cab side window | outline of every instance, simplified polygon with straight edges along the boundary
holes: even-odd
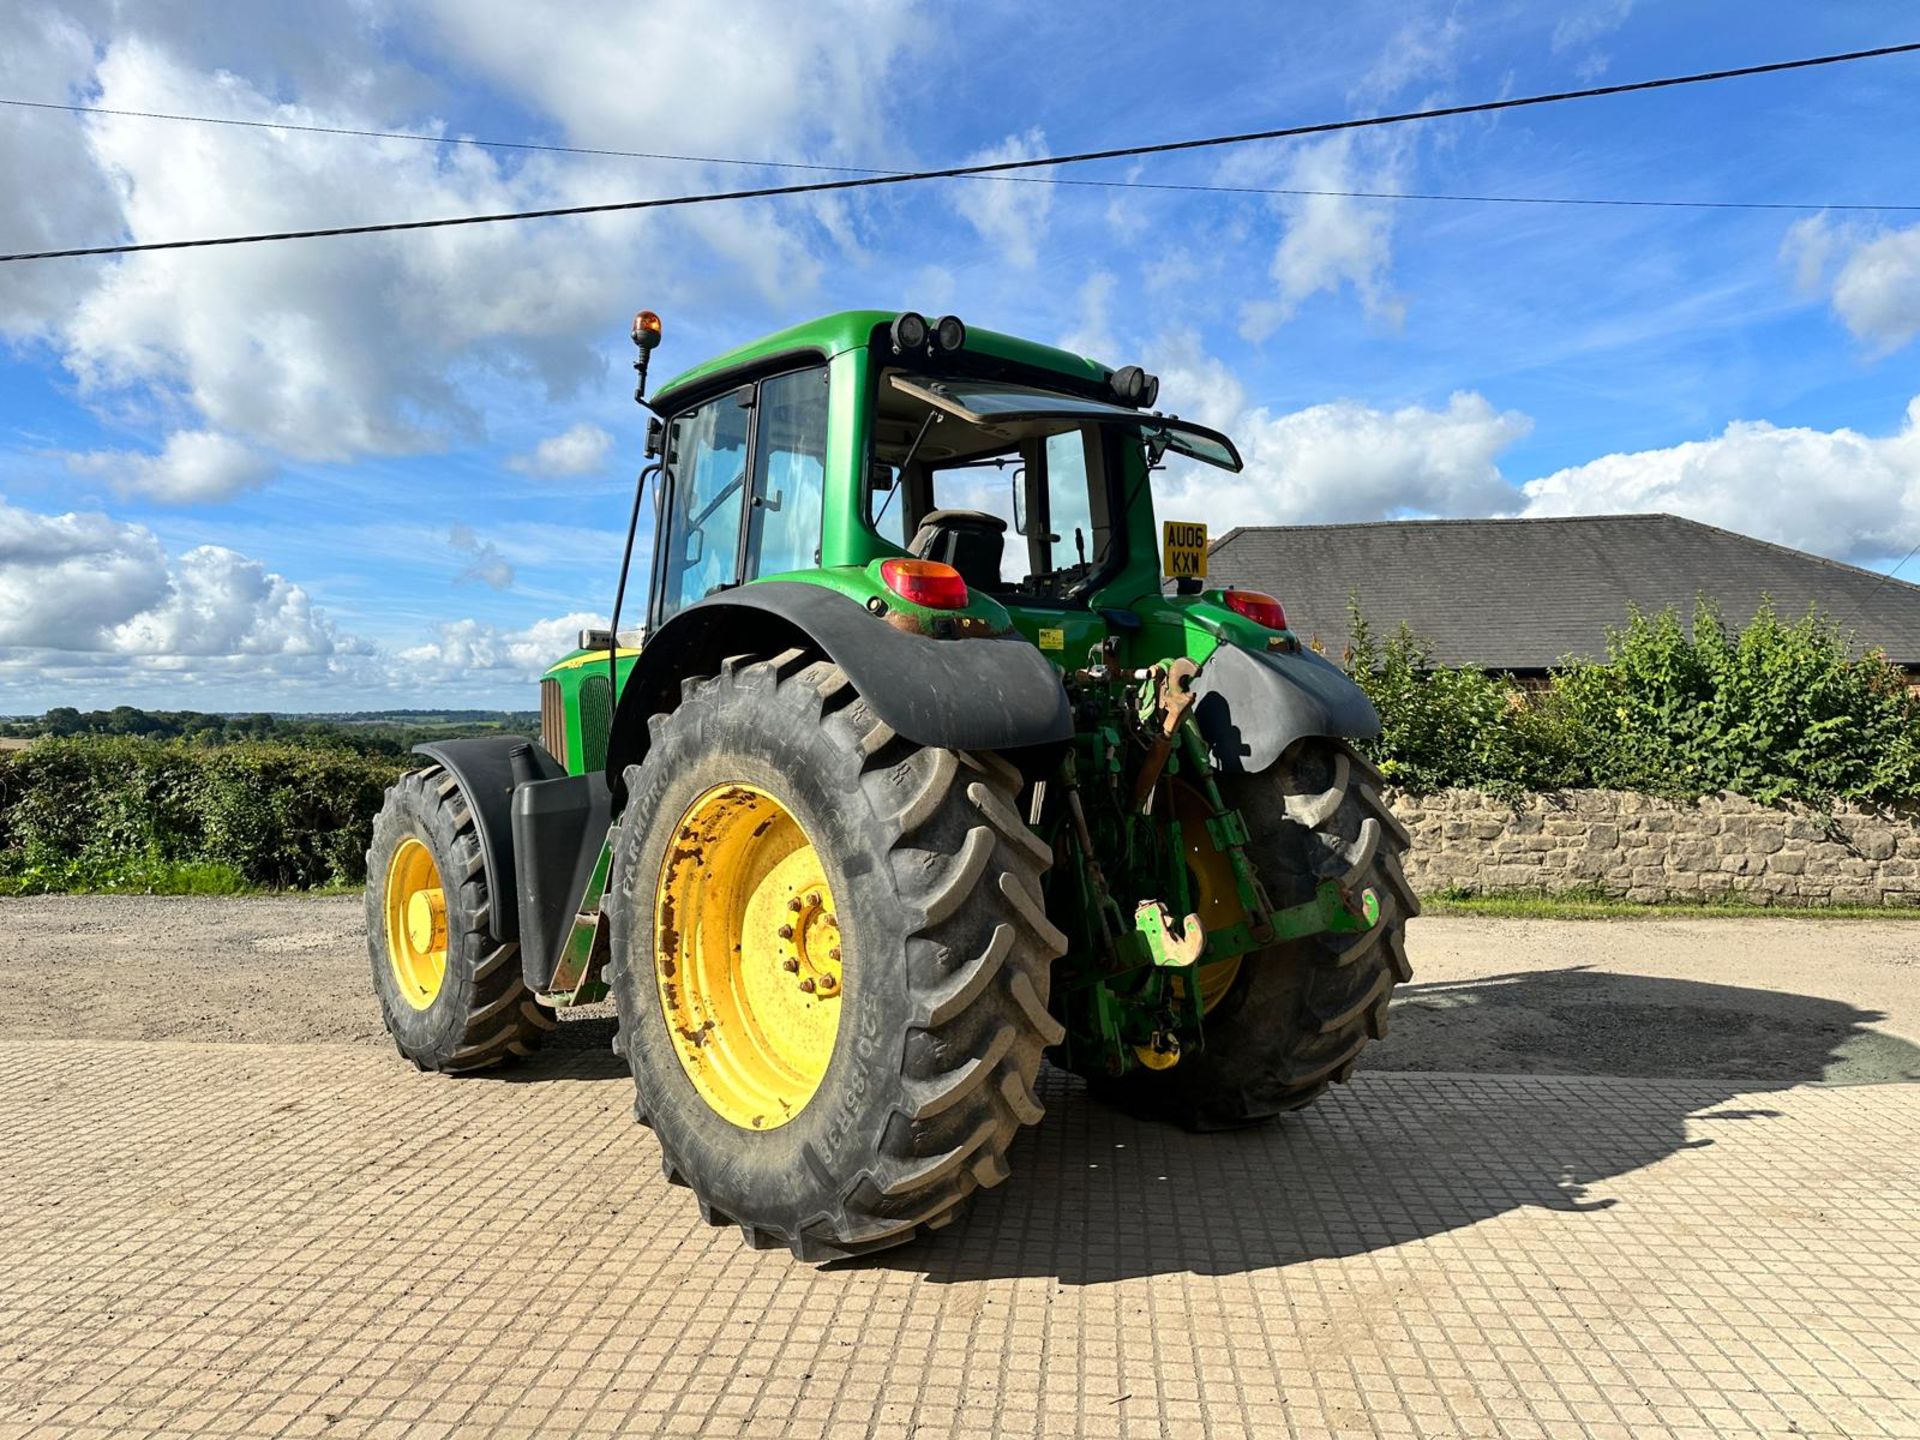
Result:
[[[813,568],[820,561],[828,408],[827,370],[816,366],[743,386],[673,418],[669,428],[661,542],[657,556],[655,625],[713,593],[751,578]]]
[[[740,529],[746,494],[746,469],[752,393],[751,388],[730,392],[677,417],[670,428],[668,448],[670,487],[666,534],[660,548],[660,585],[656,624],[737,579]]]
[[[828,405],[827,371],[820,367],[770,378],[759,385],[748,577],[809,569],[819,564],[821,540]]]

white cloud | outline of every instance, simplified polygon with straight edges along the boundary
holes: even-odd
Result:
[[[1118,352],[1110,320],[1111,302],[1117,279],[1111,272],[1096,270],[1081,284],[1076,296],[1078,315],[1073,329],[1059,339],[1059,347],[1069,352],[1113,363],[1110,358]]]
[[[953,182],[947,186],[949,202],[989,244],[994,245],[1005,263],[1022,270],[1032,269],[1037,263],[1040,243],[1045,239],[1053,200],[1052,185],[980,179]],[[1046,138],[1040,129],[1032,128],[965,157],[964,165],[984,164],[1034,158],[1048,153]]]
[[[98,451],[66,455],[66,463],[73,472],[104,479],[122,497],[136,496],[168,504],[188,504],[220,501],[263,484],[274,472],[272,463],[232,437],[212,431],[179,431],[168,436],[159,455],[125,451]]]
[[[246,556],[220,546],[197,546],[170,562],[157,538],[146,527],[95,514],[45,515],[0,502],[0,656],[14,669],[53,651],[96,658],[97,663],[124,668],[129,662],[183,670],[205,661],[232,661],[264,682],[301,668],[325,670],[334,657],[365,655],[368,647],[336,629],[301,587]]]
[[[51,647],[81,650],[106,648],[106,631],[160,604],[169,592],[167,560],[158,541],[145,527],[117,522],[102,514],[45,515],[0,502],[0,647]]]
[[[0,126],[0,176],[6,177],[5,249],[11,252],[65,247],[79,241],[112,239],[119,228],[115,195],[90,161],[85,132],[70,113],[13,109]],[[8,7],[4,43],[0,45],[0,94],[59,99],[86,86],[94,61],[92,43],[80,26],[51,8]],[[20,339],[45,337],[53,324],[94,283],[89,261],[22,263],[0,266],[0,337]]]
[[[1782,257],[1795,266],[1797,283],[1804,292],[1828,294],[1833,309],[1855,337],[1882,355],[1897,350],[1920,335],[1920,224],[1897,230],[1832,223],[1824,213],[1794,222],[1782,243]]]
[[[470,557],[469,562],[456,578],[456,582],[477,581],[495,590],[506,590],[514,584],[515,570],[492,542],[481,540],[470,526],[457,522],[449,527],[448,542],[452,548]]]
[[[1903,426],[1891,437],[1874,438],[1848,428],[1829,431],[1736,420],[1714,438],[1646,451],[1612,454],[1526,483],[1523,513],[1533,515],[1667,511],[1836,558],[1870,560],[1899,555],[1920,539],[1920,397],[1908,405]]]
[[[1453,76],[1457,52],[1467,30],[1456,14],[1438,18],[1426,17],[1402,25],[1389,40],[1352,93],[1357,103],[1376,106],[1402,90],[1441,83]]]
[[[529,6],[518,0],[422,0],[421,7],[443,42],[462,62],[559,121],[576,144],[629,147],[640,136],[649,150],[678,150],[710,155],[787,156],[822,148],[872,153],[885,139],[884,106],[899,91],[901,55],[926,40],[927,21],[917,6],[886,0],[824,0],[801,6],[782,0],[737,0],[720,9],[700,0],[654,0],[641,7],[622,0],[582,0],[560,7]]]
[[[1268,267],[1278,294],[1248,302],[1241,311],[1241,332],[1249,339],[1262,340],[1294,316],[1301,304],[1311,296],[1351,286],[1368,315],[1396,328],[1404,321],[1405,302],[1393,292],[1389,279],[1393,219],[1391,203],[1328,193],[1281,197],[1276,203],[1287,223]],[[1343,136],[1299,147],[1278,183],[1286,188],[1325,191],[1391,189],[1391,168],[1362,167],[1362,145],[1351,137]]]
[[[1155,369],[1161,380],[1158,407],[1231,434],[1242,421],[1245,410],[1245,390],[1231,368],[1205,351],[1197,335],[1187,330],[1163,336],[1150,347]]]
[[[1204,516],[1217,533],[1233,525],[1316,523],[1413,515],[1486,515],[1511,507],[1515,493],[1499,471],[1499,455],[1530,431],[1532,421],[1517,412],[1500,412],[1476,392],[1457,392],[1443,410],[1414,405],[1387,411],[1346,399],[1275,416],[1262,407],[1244,412],[1226,426],[1241,448],[1247,469],[1237,476],[1201,466],[1184,467],[1159,486],[1158,508],[1166,517]],[[1163,377],[1163,397],[1194,418],[1208,419],[1233,398],[1232,390],[1221,388],[1212,407],[1191,405],[1185,378],[1176,387]],[[1190,373],[1204,376],[1207,363],[1201,358]]]
[[[1418,127],[1340,135],[1284,147],[1251,147],[1229,157],[1219,171],[1222,184],[1332,193],[1276,195],[1269,203],[1284,225],[1268,266],[1274,292],[1245,299],[1239,307],[1239,331],[1248,340],[1261,341],[1294,318],[1302,304],[1314,296],[1352,290],[1368,319],[1393,330],[1404,324],[1407,304],[1391,283],[1392,241],[1397,214],[1394,202],[1364,199],[1352,193],[1404,189],[1417,144],[1444,144],[1453,132],[1443,121]],[[1466,32],[1460,20],[1450,15],[1404,24],[1392,35],[1348,95],[1355,110],[1377,113],[1409,91],[1419,96],[1418,105],[1441,104]]]
[[[587,422],[580,422],[561,433],[542,439],[530,453],[514,456],[506,461],[508,468],[522,474],[545,477],[579,476],[596,472],[605,464],[613,445],[613,435],[600,427]]]
[[[584,611],[538,621],[522,629],[507,629],[470,618],[438,624],[432,641],[399,651],[397,659],[402,667],[421,678],[451,680],[469,678],[496,681],[503,678],[532,681],[557,658],[574,648],[581,628],[606,625],[606,616]]]
[[[653,216],[624,215],[6,268],[0,279],[0,334],[45,342],[62,358],[86,404],[182,434],[215,434],[268,453],[321,462],[425,452],[482,436],[490,386],[538,387],[553,399],[607,375],[610,319],[631,312],[628,276],[644,268],[652,300],[734,299],[744,287],[790,305],[821,283],[820,234],[851,236],[846,216],[795,206]],[[75,0],[62,19],[37,12],[11,29],[0,62],[0,90],[81,96],[102,107],[437,135],[443,127],[425,115],[434,82],[394,41],[495,81],[564,140],[726,153],[797,153],[876,143],[896,59],[923,31],[909,6],[836,0],[834,14],[760,0],[718,17],[689,0],[644,7],[582,3],[555,14],[490,0],[430,1],[397,17],[345,6],[297,24],[251,10],[212,30],[191,6]],[[125,237],[136,241],[558,205],[668,189],[700,190],[740,170],[636,161],[619,164],[284,131],[184,125],[124,116],[23,115],[0,131],[0,171],[10,178],[9,234],[28,245]],[[183,488],[153,474],[151,492]]]
[[[331,621],[314,608],[307,591],[256,561],[224,547],[205,545],[184,552],[175,563],[168,592],[161,602],[133,616],[108,632],[110,647],[121,654],[171,658],[224,657],[280,657],[309,658],[368,653],[364,643],[340,635]]]
[[[98,514],[45,515],[0,500],[0,708],[42,708],[49,704],[142,704],[204,709],[334,709],[391,703],[397,696],[417,700],[423,681],[464,703],[500,704],[502,687],[528,682],[574,646],[579,629],[604,623],[604,616],[583,610],[512,629],[468,617],[439,625],[425,644],[378,647],[339,628],[303,586],[232,548],[203,544],[171,558],[149,528]]]

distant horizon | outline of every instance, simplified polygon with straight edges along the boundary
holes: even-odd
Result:
[[[532,705],[538,674],[609,614],[650,417],[633,403],[631,316],[661,315],[660,378],[805,319],[852,308],[916,309],[1158,374],[1162,406],[1234,437],[1244,473],[1167,468],[1152,489],[1162,519],[1241,525],[1664,511],[1881,573],[1920,553],[1920,219],[1901,185],[1920,120],[1920,56],[1906,55],[1599,99],[967,181],[466,228],[0,265],[0,709],[36,715],[58,704],[307,715],[373,709],[425,693],[456,706]],[[1082,7],[739,3],[721,26],[682,6],[464,8],[369,0],[335,7],[24,6],[8,31],[8,61],[48,106],[0,113],[0,172],[16,178],[7,248],[24,252],[737,190],[814,172],[1002,161],[1424,109],[1864,49],[1904,39],[1886,6],[1662,6],[1616,0],[1519,7],[1482,0],[1362,0],[1323,14],[1267,5],[1163,6],[1126,17]],[[643,506],[635,553],[643,572],[653,539]]]

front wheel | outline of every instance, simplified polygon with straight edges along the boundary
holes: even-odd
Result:
[[[877,719],[838,666],[793,649],[770,659],[735,657],[714,676],[687,682],[678,708],[655,721],[647,760],[630,769],[608,893],[611,980],[619,1014],[618,1046],[635,1075],[637,1117],[655,1130],[667,1178],[690,1187],[711,1224],[736,1224],[754,1248],[785,1245],[803,1260],[825,1260],[900,1243],[953,1219],[971,1192],[1007,1178],[1006,1149],[1020,1127],[1043,1115],[1032,1088],[1043,1051],[1063,1034],[1047,1011],[1049,968],[1066,943],[1042,911],[1039,880],[1052,856],[1014,809],[1020,775],[999,757],[913,745]]]
[[[1332,1083],[1347,1080],[1364,1045],[1386,1033],[1389,997],[1395,984],[1411,977],[1405,942],[1406,921],[1420,909],[1401,866],[1409,835],[1381,799],[1379,773],[1341,741],[1309,739],[1298,742],[1268,772],[1221,779],[1222,799],[1239,810],[1251,833],[1246,853],[1274,905],[1284,907],[1310,900],[1322,880],[1342,880],[1355,895],[1370,887],[1380,904],[1375,925],[1358,935],[1326,932],[1200,969],[1205,1047],[1165,1070],[1142,1069],[1115,1080],[1092,1079],[1094,1092],[1126,1109],[1202,1131],[1251,1124],[1310,1103]]]
[[[385,1024],[401,1054],[426,1071],[480,1070],[532,1051],[556,1025],[523,984],[517,944],[496,942],[489,935],[492,904],[474,818],[456,777],[436,765],[404,776],[389,791],[372,829],[365,908],[372,979]]]

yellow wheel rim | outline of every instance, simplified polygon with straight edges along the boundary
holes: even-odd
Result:
[[[1209,932],[1242,923],[1246,918],[1229,856],[1215,847],[1204,825],[1213,814],[1202,793],[1181,781],[1173,785],[1173,816],[1180,824],[1189,873],[1194,886],[1193,909]],[[1200,990],[1203,1012],[1211,1011],[1230,991],[1240,972],[1243,957],[1238,956],[1195,967],[1194,978]]]
[[[384,893],[388,955],[401,997],[415,1010],[425,1010],[433,1004],[444,984],[447,959],[447,928],[444,895],[440,874],[429,850],[420,840],[407,836],[396,849],[387,868]]]
[[[775,1129],[799,1113],[818,1090],[833,1056],[842,1006],[842,938],[822,860],[802,827],[779,801],[756,787],[734,784],[707,789],[682,815],[658,879],[655,912],[655,975],[661,1008],[679,1061],[695,1088],[715,1112],[742,1129]]]

